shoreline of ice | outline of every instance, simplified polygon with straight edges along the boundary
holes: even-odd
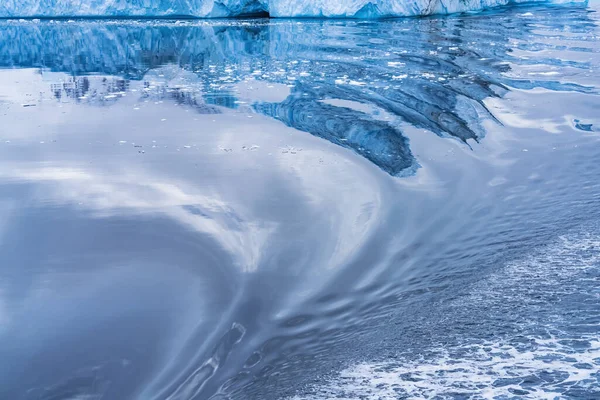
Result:
[[[263,16],[275,18],[340,18],[373,19],[417,16],[442,15],[474,11],[481,11],[503,6],[533,4],[587,4],[587,0],[414,0],[306,0],[302,1],[276,0],[184,0],[175,4],[166,0],[41,0],[6,0],[0,7],[0,17],[5,19],[32,18],[218,18],[256,16]]]

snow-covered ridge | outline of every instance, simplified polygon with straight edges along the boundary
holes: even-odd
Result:
[[[1,0],[0,5],[0,17],[20,18],[47,17],[156,17],[185,16],[203,18],[231,17],[262,14],[267,14],[273,17],[313,17],[336,18],[373,18],[445,14],[468,11],[473,11],[511,4],[532,3],[586,3],[588,0]]]

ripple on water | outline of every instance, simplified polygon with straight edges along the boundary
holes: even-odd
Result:
[[[531,17],[514,10],[464,16],[369,22],[341,21],[189,21],[182,25],[165,21],[0,21],[0,73],[2,252],[0,322],[12,335],[0,337],[0,353],[11,361],[0,364],[1,398],[102,398],[121,399],[283,398],[332,371],[342,371],[337,378],[298,393],[311,398],[344,397],[519,396],[540,397],[548,393],[595,395],[598,364],[598,285],[596,235],[574,234],[517,262],[491,263],[498,256],[516,257],[578,221],[595,218],[599,196],[596,100],[598,93],[598,17],[584,8],[539,9]],[[66,279],[62,271],[78,270],[77,281]],[[108,275],[108,266],[121,273],[134,264],[125,275]],[[35,346],[22,345],[27,332]],[[15,320],[21,302],[29,304]],[[148,277],[143,291],[135,287]],[[47,297],[37,296],[37,284]]]
[[[588,232],[570,234],[524,258],[510,263],[483,281],[476,284],[466,293],[435,311],[448,323],[468,322],[469,328],[451,328],[443,343],[435,343],[423,348],[406,351],[392,361],[380,362],[360,362],[344,370],[327,384],[309,389],[293,399],[350,399],[373,398],[383,399],[442,398],[502,398],[552,399],[565,397],[587,399],[600,395],[600,273],[600,236],[596,228],[592,233]],[[499,323],[505,325],[507,333],[502,335],[494,326]],[[431,326],[432,329],[446,329],[442,326]]]

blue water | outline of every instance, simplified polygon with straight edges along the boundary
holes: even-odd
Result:
[[[374,21],[320,20],[6,20],[0,23],[0,399],[150,399],[480,399],[600,399],[600,112],[600,18],[595,4],[589,6],[519,7],[467,15]]]

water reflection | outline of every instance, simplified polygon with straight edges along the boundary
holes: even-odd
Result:
[[[393,356],[400,346],[417,351],[429,337],[417,328],[440,318],[432,304],[454,296],[461,283],[484,272],[501,255],[543,243],[559,225],[597,216],[597,151],[595,105],[597,100],[598,30],[594,14],[582,7],[553,10],[536,8],[462,17],[370,22],[334,21],[92,22],[1,22],[0,31],[1,92],[0,224],[2,279],[0,291],[0,360],[0,397],[13,399],[94,398],[128,399],[285,398],[350,359]],[[547,132],[570,134],[550,138]]]
[[[36,67],[45,70],[66,72],[76,77],[72,81],[50,85],[56,97],[68,96],[77,101],[104,103],[125,93],[131,79],[145,81],[141,97],[170,98],[182,104],[191,104],[202,113],[219,112],[214,106],[236,108],[242,103],[238,93],[241,86],[252,89],[255,82],[284,84],[294,89],[284,101],[266,102],[259,96],[266,90],[245,91],[254,110],[277,119],[294,128],[313,134],[354,151],[393,175],[404,175],[414,170],[417,165],[398,120],[431,131],[441,136],[452,136],[464,142],[480,140],[486,134],[481,125],[482,119],[495,119],[484,103],[485,99],[501,96],[511,88],[523,89],[540,88],[588,92],[594,89],[582,85],[562,82],[552,73],[559,69],[589,71],[589,61],[554,58],[543,60],[512,56],[515,51],[554,51],[557,45],[535,41],[535,33],[547,21],[514,12],[491,31],[487,28],[494,16],[466,19],[457,18],[368,22],[313,21],[304,23],[257,20],[251,22],[221,22],[156,25],[88,22],[75,24],[49,22],[25,24],[4,23],[1,28],[4,39],[0,53],[0,65],[7,67]],[[552,24],[553,31],[585,32],[595,26],[579,8],[567,9]],[[92,84],[86,74],[121,76]],[[531,66],[549,71],[528,72],[527,76],[514,76],[514,70],[527,69]],[[329,99],[346,101],[341,103],[326,103]],[[573,17],[578,19],[576,26],[571,24]]]

